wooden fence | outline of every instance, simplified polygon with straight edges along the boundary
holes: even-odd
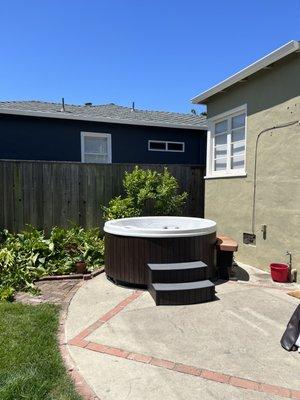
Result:
[[[22,230],[27,224],[31,224],[48,232],[54,226],[67,226],[71,223],[75,223],[85,227],[103,226],[103,221],[101,215],[100,205],[107,205],[111,198],[122,193],[122,181],[125,171],[131,171],[136,164],[90,164],[61,162],[19,161],[1,160],[0,165],[0,229],[6,228],[14,232]],[[185,216],[203,216],[204,208],[204,167],[196,165],[143,165],[139,167],[162,171],[165,166],[169,169],[170,173],[177,178],[181,189],[190,193],[184,212]]]

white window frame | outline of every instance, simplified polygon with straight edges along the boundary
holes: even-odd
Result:
[[[207,152],[206,179],[213,178],[240,177],[246,176],[246,162],[247,140],[247,104],[245,104],[239,107],[238,107],[217,115],[213,117],[208,120],[207,145]],[[214,171],[213,167],[214,165],[214,140],[215,136],[214,132],[216,123],[220,122],[226,119],[231,122],[231,118],[242,113],[245,113],[245,144],[244,167],[241,169],[234,169],[228,168],[229,163],[228,160],[231,156],[231,152],[227,154],[227,166],[226,170],[218,171]],[[229,133],[227,136],[227,144],[231,139],[231,124],[228,128]],[[227,148],[230,148],[229,144]]]
[[[166,141],[159,140],[148,140],[148,151],[168,152],[178,152],[182,153],[185,152],[185,142]],[[165,145],[165,149],[151,149],[150,146],[151,143],[164,143]],[[169,150],[168,147],[169,144],[178,144],[182,145],[182,150]]]
[[[85,161],[85,157],[84,138],[87,137],[106,138],[107,138],[108,152],[107,156],[108,160],[107,163],[112,163],[112,151],[111,138],[111,134],[106,133],[90,132],[83,132],[82,130],[81,135],[81,162],[83,163],[87,162]],[[101,164],[103,163],[98,163]]]

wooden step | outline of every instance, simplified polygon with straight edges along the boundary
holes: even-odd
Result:
[[[194,261],[196,262],[174,263],[148,264],[149,283],[182,283],[186,282],[199,281],[207,279],[208,275],[208,268],[206,264],[200,261]]]
[[[202,280],[202,281],[179,283],[150,283],[148,287],[149,292],[155,301],[156,305],[181,305],[201,303],[210,301],[214,300],[215,296],[215,285],[209,280]]]

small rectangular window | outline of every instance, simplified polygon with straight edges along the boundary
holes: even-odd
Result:
[[[166,142],[153,141],[149,141],[149,150],[155,150],[166,151]]]
[[[167,146],[168,151],[174,151],[183,152],[184,150],[184,143],[169,142],[168,141]]]
[[[149,140],[148,143],[148,150],[151,151],[157,151],[176,152],[184,152],[185,150],[185,143],[183,142],[177,142],[161,141]]]

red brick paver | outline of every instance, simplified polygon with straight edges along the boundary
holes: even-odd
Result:
[[[291,397],[291,390],[287,388],[279,387],[274,385],[264,384],[266,383],[261,383],[260,386],[260,391],[266,393],[272,394],[283,397]]]
[[[190,375],[199,376],[201,375],[202,370],[198,368],[190,366],[183,364],[177,363],[175,366],[174,370],[177,372],[179,372]]]
[[[150,363],[155,366],[162,367],[164,368],[173,370],[175,366],[175,363],[171,361],[157,358],[152,358]]]
[[[291,398],[294,399],[300,400],[300,391],[296,390],[291,390]]]
[[[230,385],[231,385],[242,388],[251,390],[258,391],[260,390],[260,384],[257,382],[250,380],[242,379],[238,377],[233,376],[231,377],[230,378]]]
[[[127,357],[129,354],[130,353],[124,350],[108,346],[96,343],[90,342],[89,342],[86,347],[87,349],[98,352],[111,355],[122,358],[127,358]]]
[[[203,369],[200,376],[205,379],[215,381],[221,383],[229,383],[230,377],[230,376],[225,374],[208,370],[204,369]]]
[[[142,354],[134,353],[130,353],[127,358],[127,359],[132,360],[143,363],[147,363],[147,364],[151,362],[152,357]]]

